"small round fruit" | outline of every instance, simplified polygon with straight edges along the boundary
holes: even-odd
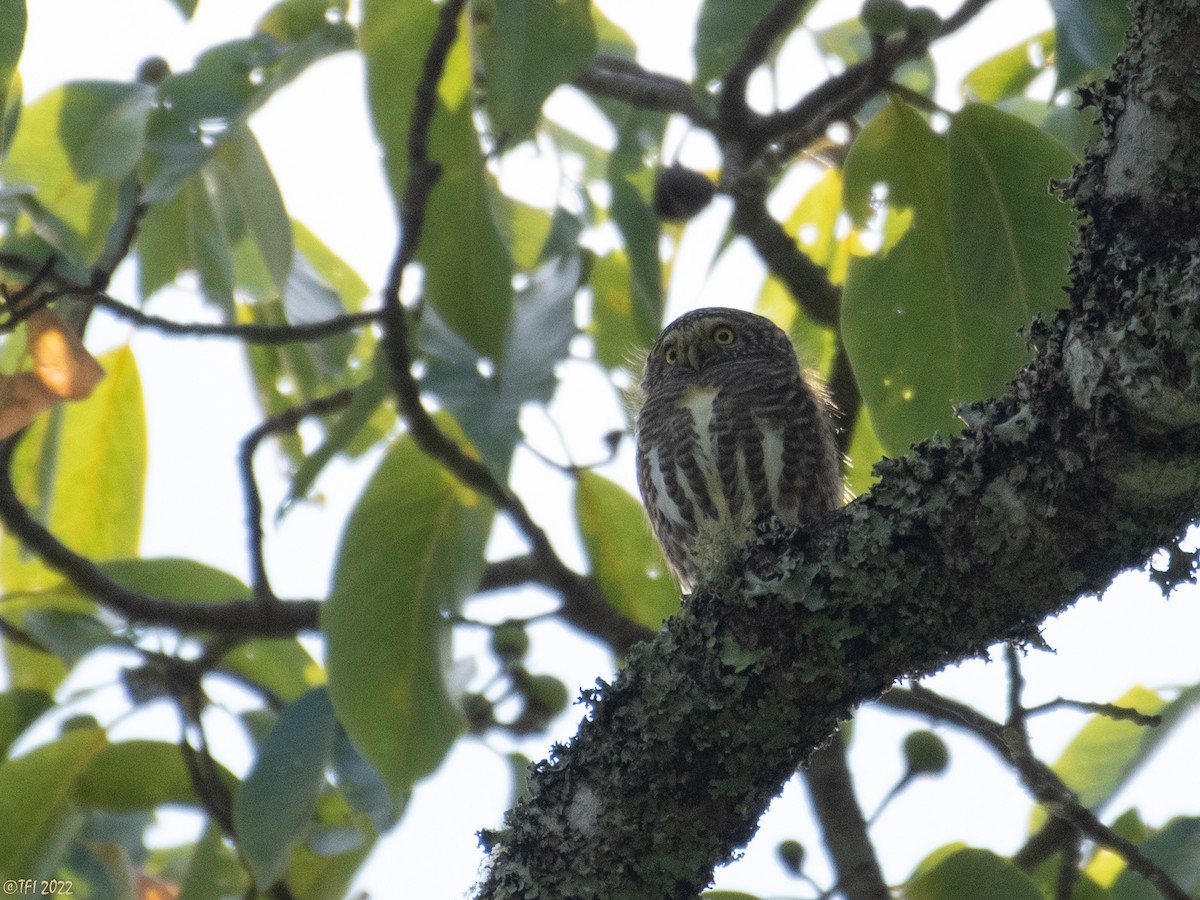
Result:
[[[655,211],[661,219],[681,221],[692,218],[707,206],[715,195],[716,187],[706,175],[676,163],[659,172],[655,186],[653,201]]]
[[[860,14],[860,22],[867,31],[873,34],[885,37],[902,31],[909,25],[909,10],[901,0],[866,0]]]
[[[948,748],[943,740],[933,732],[926,730],[910,732],[904,740],[903,749],[908,769],[909,776],[920,774],[939,774],[945,771],[949,762]]]

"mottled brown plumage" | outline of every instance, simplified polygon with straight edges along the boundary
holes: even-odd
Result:
[[[844,490],[826,402],[804,378],[788,335],[764,317],[727,308],[705,308],[682,315],[664,330],[649,353],[640,385],[643,402],[637,418],[637,475],[653,531],[684,591],[690,591],[699,577],[728,557],[729,550],[748,541],[754,518],[770,510],[785,524],[798,524],[836,507]]]

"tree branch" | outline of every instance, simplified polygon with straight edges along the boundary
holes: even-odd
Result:
[[[601,54],[596,57],[591,67],[575,79],[575,85],[586,92],[598,96],[624,101],[636,107],[680,114],[688,118],[694,125],[712,131],[716,123],[698,104],[689,84],[681,80],[645,69],[632,60]]]
[[[883,876],[868,834],[867,823],[857,800],[847,760],[847,750],[840,728],[833,735],[828,743],[813,753],[804,772],[806,785],[820,824],[825,845],[834,863],[838,888],[848,900],[890,900],[891,895]]]
[[[108,576],[99,565],[68,548],[31,515],[19,499],[11,478],[11,462],[20,434],[0,442],[0,518],[6,531],[85,594],[131,622],[184,629],[264,636],[288,636],[318,627],[319,602],[313,600],[293,601],[264,605],[257,602],[232,599],[228,602],[184,603],[151,597],[129,590]]]
[[[544,531],[532,520],[520,499],[499,482],[483,462],[467,453],[440,429],[422,403],[419,385],[412,372],[407,315],[400,298],[405,269],[414,257],[421,236],[428,196],[440,175],[440,167],[428,157],[428,133],[436,107],[436,89],[446,56],[456,36],[458,19],[464,0],[448,0],[440,10],[438,27],[430,44],[409,125],[408,148],[409,173],[402,204],[402,238],[393,261],[384,294],[382,347],[387,359],[393,390],[415,444],[466,486],[482,494],[512,519],[529,544],[545,583],[563,595],[561,615],[564,620],[604,640],[620,654],[647,635],[643,627],[622,616],[606,602],[593,581],[571,570],[559,559]]]
[[[1003,396],[961,410],[968,424],[959,438],[924,442],[910,456],[880,465],[881,480],[870,493],[810,527],[761,534],[720,580],[699,589],[663,632],[632,650],[618,680],[589,694],[589,713],[572,742],[534,768],[530,798],[509,813],[504,831],[486,835],[491,867],[479,897],[566,896],[592,886],[604,897],[693,897],[754,832],[759,815],[793,770],[857,704],[877,696],[900,677],[918,676],[1030,629],[1080,596],[1101,591],[1120,570],[1140,566],[1195,518],[1200,484],[1200,287],[1195,236],[1200,230],[1200,187],[1194,153],[1200,142],[1200,101],[1191,95],[1200,9],[1135,1],[1131,47],[1101,99],[1104,136],[1071,186],[1085,220],[1072,270],[1071,311],[1032,329],[1039,352]],[[1075,824],[1099,836],[1103,827],[1081,815]]]
[[[253,457],[259,445],[267,436],[293,432],[304,419],[310,416],[328,414],[345,408],[352,400],[354,393],[353,389],[345,389],[329,395],[316,398],[268,418],[248,434],[243,440],[239,455],[239,464],[247,515],[248,545],[251,573],[251,585],[255,598],[261,603],[280,603],[270,586],[264,559],[264,531],[262,521],[263,507],[253,467]]]

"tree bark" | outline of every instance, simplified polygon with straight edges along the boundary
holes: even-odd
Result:
[[[1004,396],[963,410],[968,426],[957,440],[926,442],[904,459],[885,461],[876,489],[841,511],[797,532],[765,531],[743,553],[726,579],[699,591],[663,631],[631,652],[621,677],[587,695],[588,713],[573,741],[536,766],[531,798],[510,812],[504,830],[486,835],[491,865],[477,896],[488,898],[693,898],[754,831],[760,815],[793,771],[857,704],[874,698],[901,677],[922,675],[985,650],[997,640],[1032,635],[1040,621],[1084,595],[1099,592],[1122,570],[1142,565],[1156,549],[1177,538],[1196,513],[1200,476],[1200,102],[1191,66],[1200,55],[1200,9],[1183,2],[1135,2],[1128,48],[1109,81],[1094,92],[1104,131],[1067,189],[1082,214],[1081,243],[1073,259],[1070,309],[1032,331],[1038,353]]]

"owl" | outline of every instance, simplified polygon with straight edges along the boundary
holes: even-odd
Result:
[[[663,330],[648,355],[639,385],[642,403],[636,422],[637,478],[654,534],[684,592],[749,539],[755,517],[771,511],[785,524],[794,525],[827,512],[841,501],[844,487],[826,399],[804,377],[788,335],[763,316],[727,308],[704,308],[682,315]]]

